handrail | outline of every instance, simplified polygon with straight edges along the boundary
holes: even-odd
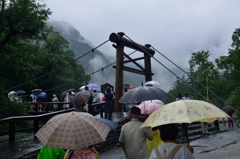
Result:
[[[15,132],[16,132],[15,128],[15,124],[16,122],[25,121],[34,121],[34,123],[33,128],[25,128],[26,131],[30,129],[32,129],[34,130],[34,134],[38,131],[40,127],[39,126],[39,120],[40,120],[44,118],[50,117],[63,113],[74,111],[74,108],[68,108],[70,109],[62,110],[61,110],[53,112],[42,114],[37,115],[23,116],[17,116],[9,117],[1,119],[0,120],[0,125],[7,124],[9,124],[9,130],[6,132],[1,133],[2,135],[8,133],[9,135],[9,141],[14,141],[15,139]],[[99,112],[101,117],[103,117],[103,104],[106,102],[100,102],[98,103],[93,103],[92,105],[93,109],[95,106],[99,107]],[[37,104],[45,104],[49,103],[54,104],[58,104],[62,103],[65,104],[69,104],[71,103],[61,102],[43,102]],[[20,131],[19,129],[18,131]],[[91,112],[90,113],[91,115]]]

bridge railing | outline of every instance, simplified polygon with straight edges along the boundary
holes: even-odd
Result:
[[[0,136],[9,134],[9,141],[14,141],[15,139],[16,132],[25,132],[33,130],[34,134],[39,130],[40,126],[40,121],[44,119],[49,119],[54,116],[58,114],[65,113],[69,112],[74,111],[74,108],[69,108],[69,109],[50,112],[44,114],[25,116],[16,116],[0,119],[0,125],[4,125],[8,124],[8,131],[0,133]],[[101,117],[103,117],[103,108],[104,102],[99,102],[101,103],[93,103],[91,109],[90,107],[89,113],[93,115],[100,114]],[[33,127],[21,129],[16,129],[16,123],[21,122],[23,121],[33,121],[33,125],[30,125]],[[51,102],[51,104],[55,104],[56,103]]]

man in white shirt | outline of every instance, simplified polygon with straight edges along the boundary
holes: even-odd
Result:
[[[184,97],[182,97],[182,100],[190,100],[190,98],[189,98],[187,93],[186,92]]]
[[[160,136],[164,143],[153,149],[151,154],[150,159],[160,159],[164,158],[179,159],[192,159],[196,158],[192,155],[193,151],[193,148],[190,146],[187,148],[178,144],[176,144],[178,137],[178,129],[177,125],[173,124],[166,124],[168,125],[164,125],[160,126]]]

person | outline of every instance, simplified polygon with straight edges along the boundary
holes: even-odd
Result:
[[[42,110],[42,99],[37,97],[36,101],[37,105],[37,111],[41,112]]]
[[[64,102],[69,103],[71,103],[71,101],[73,97],[71,90],[70,92],[66,93],[65,97],[64,98]],[[68,109],[70,106],[70,104],[63,104],[63,109]]]
[[[93,102],[100,102],[100,97],[99,99],[98,93],[95,89],[93,92]]]
[[[182,100],[190,100],[189,95],[188,97],[188,92],[187,94],[186,92],[184,97],[182,97]]]
[[[231,126],[234,127],[233,120],[232,120],[232,116],[234,112],[233,110],[233,113],[228,113],[230,112],[227,113],[231,118],[228,118],[228,123],[229,129]]]
[[[90,93],[90,96],[87,103],[89,112],[90,114],[90,110],[93,111],[92,106],[93,99],[93,95],[94,94]],[[92,111],[92,113],[93,113],[93,112]]]
[[[86,148],[82,148],[78,150],[67,150],[66,155],[65,153],[64,159],[98,159],[99,157],[98,158],[98,153],[94,147],[95,146],[90,146]]]
[[[112,116],[113,108],[113,94],[111,93],[111,89],[109,88],[108,87],[107,92],[105,95],[106,103],[105,101],[104,110],[104,114],[105,112],[104,118],[107,119],[111,120]]]
[[[141,109],[137,107],[133,107],[130,111],[131,121],[123,125],[121,129],[119,140],[120,145],[125,153],[126,159],[147,159],[148,157],[148,152],[146,144],[146,139],[151,140],[153,139],[153,135],[150,129],[151,128],[145,127],[140,129],[140,127],[142,124],[139,119],[140,117]]]
[[[188,124],[186,123],[182,123],[181,125],[182,135],[182,139],[186,139],[187,137],[187,128]],[[179,99],[186,100],[190,100],[189,96],[188,98],[188,93],[185,93],[185,96],[181,98],[180,92],[179,94]]]
[[[33,104],[30,104],[30,112],[34,112],[36,109],[36,104],[35,104],[37,101],[37,97],[33,92],[30,96],[29,102]]]
[[[190,146],[187,148],[176,143],[178,139],[178,135],[179,129],[178,131],[178,126],[174,124],[166,124],[168,125],[163,125],[159,127],[161,133],[160,136],[164,143],[153,149],[151,155],[149,159],[161,159],[165,158],[174,159],[192,159],[196,158],[192,155],[193,152],[193,148]]]
[[[17,101],[17,94],[15,93],[13,93],[10,98],[11,103],[12,102]]]
[[[53,94],[52,102],[59,102],[58,98],[57,98],[56,94]],[[58,104],[53,104],[53,107],[55,111],[58,110]]]
[[[214,121],[215,129],[217,131],[221,130],[220,129],[219,127],[219,123],[218,119]]]
[[[208,135],[208,123],[204,122],[201,122],[202,134],[204,135]]]
[[[150,140],[146,139],[146,141],[148,152],[148,158],[149,158],[153,149],[161,144],[163,144],[163,142],[160,137],[160,133],[159,129],[157,129],[156,127],[151,129],[153,136],[153,140]]]
[[[64,157],[65,153],[64,149],[60,148],[55,148],[45,147],[43,144],[41,148],[41,149],[38,155],[37,159],[59,159]]]
[[[127,112],[131,109],[130,108],[127,102],[124,103],[125,107],[125,112]],[[124,94],[126,94],[128,90],[126,89],[128,88],[124,88]]]

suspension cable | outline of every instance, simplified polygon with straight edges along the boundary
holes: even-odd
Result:
[[[199,84],[206,89],[207,89],[206,86],[201,83],[195,78],[189,74],[176,64],[164,55],[159,51],[152,46],[151,46],[153,49],[165,58],[174,65],[178,68],[183,72],[189,76],[195,81]],[[238,113],[240,114],[240,112],[225,101],[209,89],[208,90],[209,92],[213,94],[213,95],[219,99],[224,103],[229,106],[233,109]]]
[[[22,86],[28,84],[30,82],[32,82],[42,78],[50,74],[54,73],[59,70],[74,62],[90,53],[95,50],[109,41],[110,40],[106,40],[106,41],[102,43],[96,47],[92,49],[84,54],[78,57],[64,65],[60,67],[45,74],[41,76],[31,80],[28,82],[23,83],[13,87],[8,88],[7,90],[10,90],[14,88]]]
[[[89,74],[87,75],[92,75],[100,71],[102,71],[106,68],[111,66],[112,65],[116,63],[117,62],[114,62],[96,71]],[[133,54],[133,53],[138,52],[136,50],[131,53],[127,55],[129,56]],[[124,58],[125,58],[125,57],[124,56]]]
[[[201,96],[208,101],[206,98],[207,97],[205,97],[191,86],[191,85],[186,82],[178,76],[172,71],[163,64],[149,53],[143,48],[141,47],[142,46],[136,45],[137,46],[143,51],[145,52],[143,53],[146,53],[161,65],[170,72],[183,82],[189,86],[190,88],[196,92]],[[135,42],[125,34],[124,34],[129,40],[136,44],[136,42]]]

